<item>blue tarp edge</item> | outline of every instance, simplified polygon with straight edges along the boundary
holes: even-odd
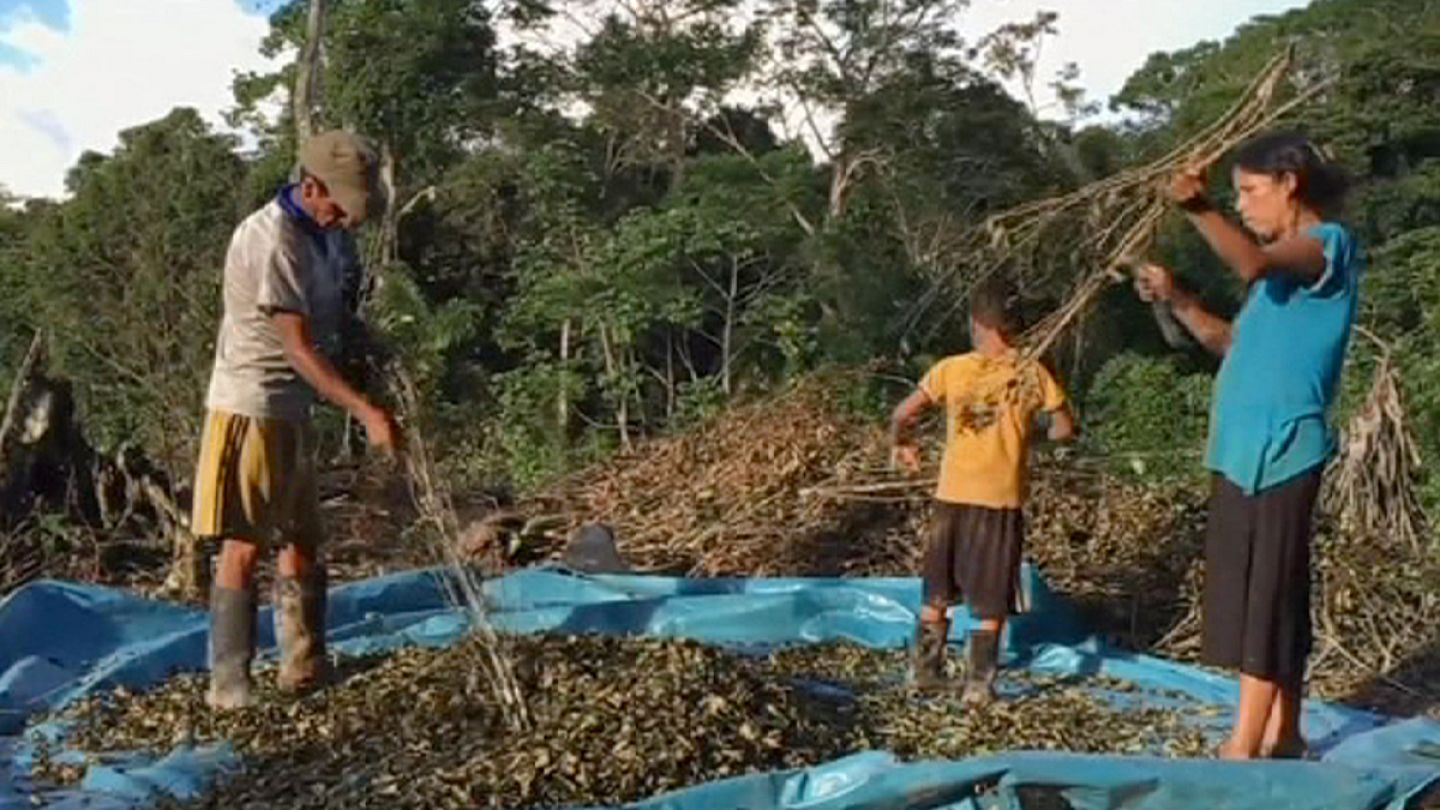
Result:
[[[877,751],[792,773],[759,774],[694,787],[635,805],[646,809],[894,807],[897,797],[943,797],[956,807],[973,805],[975,773],[997,780],[998,796],[1014,795],[1019,786],[1050,785],[1075,808],[1197,806],[1190,801],[1222,802],[1205,806],[1398,808],[1440,776],[1440,724],[1421,719],[1399,722],[1363,711],[1311,701],[1306,704],[1305,727],[1325,762],[1238,764],[1208,761],[1013,753],[948,763],[903,763]],[[743,647],[845,640],[874,647],[898,647],[908,643],[920,597],[918,580],[907,578],[841,579],[788,578],[699,580],[628,575],[582,576],[549,567],[520,571],[485,584],[495,625],[514,632],[592,632],[670,636]],[[203,669],[207,627],[203,611],[139,598],[123,591],[73,583],[47,581],[30,584],[0,602],[0,733],[13,733],[30,713],[51,710],[97,690],[151,685],[178,669]],[[1224,706],[1234,706],[1234,680],[1205,670],[1109,648],[1085,633],[1065,604],[1048,591],[1037,572],[1026,567],[1025,586],[1034,610],[1012,622],[1006,641],[1006,660],[1041,671],[1102,673]],[[466,631],[466,617],[447,606],[438,570],[401,573],[336,588],[330,597],[329,637],[333,646],[347,654],[368,654],[410,644],[449,645]],[[227,746],[177,750],[156,763],[134,758],[91,768],[79,790],[47,795],[56,807],[73,800],[91,807],[137,807],[159,792],[191,796],[237,759]],[[32,786],[25,780],[28,745],[14,737],[0,737],[0,810],[30,806]],[[262,617],[262,646],[272,646],[268,617]],[[964,634],[969,618],[961,614],[952,633]]]

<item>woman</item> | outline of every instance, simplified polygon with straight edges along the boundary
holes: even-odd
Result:
[[[1233,324],[1204,310],[1194,295],[1175,286],[1171,272],[1151,264],[1137,272],[1136,286],[1142,300],[1167,302],[1178,320],[1208,349],[1224,358],[1215,385],[1206,463],[1214,475],[1206,542],[1203,647],[1205,662],[1240,670],[1240,704],[1231,735],[1217,752],[1223,758],[1300,757],[1306,751],[1299,724],[1305,662],[1312,644],[1309,609],[1311,517],[1323,470],[1337,443],[1326,416],[1333,401],[1355,315],[1360,264],[1355,241],[1344,227],[1330,220],[1344,193],[1344,179],[1304,137],[1276,132],[1247,141],[1235,153],[1233,179],[1242,228],[1225,217],[1208,198],[1202,172],[1183,172],[1172,181],[1171,196],[1214,251],[1248,286],[1245,302]]]

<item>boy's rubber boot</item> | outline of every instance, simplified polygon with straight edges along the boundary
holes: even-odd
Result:
[[[996,694],[994,687],[997,671],[999,633],[978,630],[970,632],[967,647],[967,669],[962,701],[966,704],[977,707],[987,705],[995,700]]]
[[[325,641],[326,597],[326,575],[323,566],[315,565],[302,577],[276,577],[274,615],[276,636],[280,651],[277,685],[282,691],[292,693],[304,692],[322,685],[328,677],[328,664]]]
[[[1306,741],[1302,739],[1298,739],[1267,747],[1262,746],[1260,754],[1261,758],[1270,759],[1292,759],[1301,760],[1310,758],[1310,750]]]
[[[948,636],[949,622],[943,619],[938,622],[919,621],[917,628],[917,637],[913,651],[911,679],[913,687],[920,691],[933,692],[942,691],[947,688],[948,682],[945,676],[944,666]]]
[[[206,700],[208,705],[219,710],[239,709],[256,705],[250,673],[250,665],[254,655],[256,639],[256,601],[253,591],[223,588],[216,586],[211,591],[211,624],[209,650],[210,682]]]

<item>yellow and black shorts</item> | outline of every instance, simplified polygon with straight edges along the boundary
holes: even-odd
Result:
[[[212,410],[206,414],[195,481],[191,529],[199,539],[243,539],[263,545],[273,542],[315,547],[324,539],[319,513],[313,432],[308,422],[243,416]]]

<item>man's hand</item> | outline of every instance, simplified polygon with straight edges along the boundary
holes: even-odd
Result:
[[[362,418],[369,444],[383,453],[386,457],[394,458],[402,445],[403,438],[401,430],[394,418],[388,411],[377,407],[371,407],[364,414]]]
[[[1172,301],[1175,294],[1174,276],[1170,270],[1157,264],[1149,263],[1139,268],[1136,272],[1134,285],[1138,296],[1147,303],[1160,302],[1164,303]]]
[[[1205,170],[1202,165],[1181,170],[1171,180],[1169,191],[1171,200],[1182,207],[1194,205],[1205,199],[1208,186]]]
[[[914,444],[897,444],[892,449],[892,464],[910,474],[919,474],[921,467],[921,455],[918,446]]]

